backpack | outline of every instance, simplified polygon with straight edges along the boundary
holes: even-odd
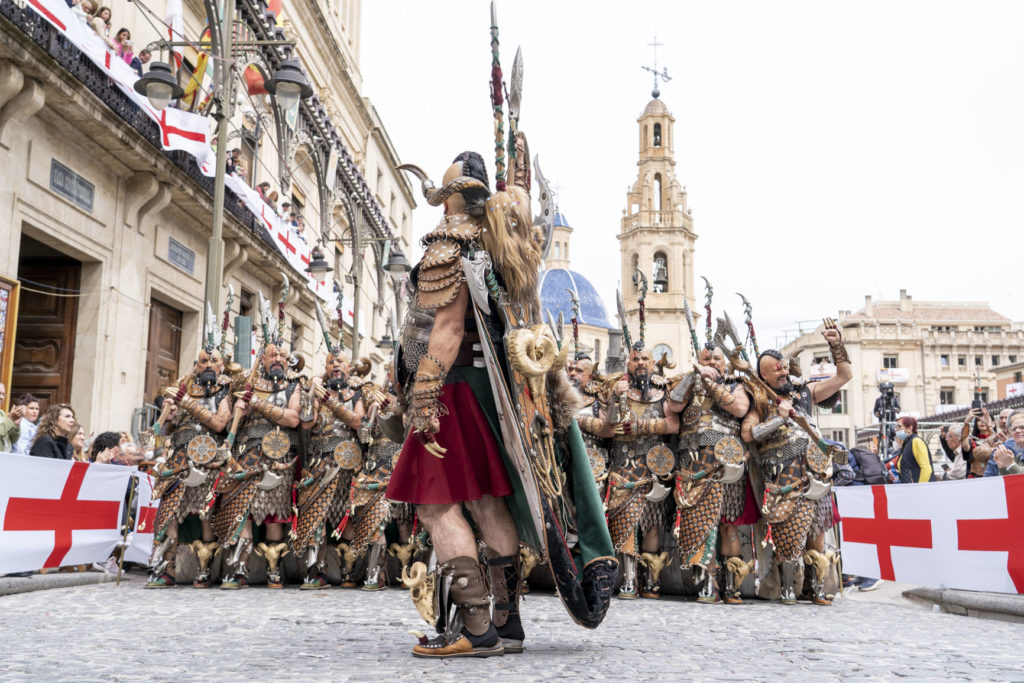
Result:
[[[855,480],[868,485],[878,485],[886,483],[883,467],[881,461],[878,456],[866,449],[861,447],[855,447],[850,449],[850,453],[855,457],[858,465],[858,471]]]

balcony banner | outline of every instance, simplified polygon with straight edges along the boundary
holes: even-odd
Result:
[[[106,561],[121,539],[121,522],[128,482],[134,470],[124,466],[77,462],[5,453],[0,455],[0,574]]]
[[[844,487],[835,490],[841,518],[843,573],[928,586],[1007,593],[1024,593],[1024,475],[1007,476],[911,484]]]
[[[161,111],[154,110],[146,97],[135,92],[134,85],[139,78],[131,66],[109,49],[104,41],[62,0],[27,0],[28,6],[59,31],[109,77],[114,84],[159,126],[161,135],[161,148],[168,151],[184,151],[194,157],[201,172],[208,177],[214,177],[216,170],[216,155],[211,146],[212,120],[208,117],[168,107]],[[226,185],[232,189],[241,201],[263,224],[278,251],[310,289],[333,310],[336,296],[332,282],[314,282],[305,271],[310,261],[311,248],[290,223],[282,219],[242,178],[231,175],[226,178]]]

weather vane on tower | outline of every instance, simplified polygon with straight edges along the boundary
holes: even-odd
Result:
[[[643,69],[652,73],[654,82],[652,92],[652,97],[657,98],[661,95],[658,87],[658,81],[659,77],[666,83],[672,79],[667,73],[667,69],[665,66],[659,74],[657,64],[657,48],[663,44],[659,43],[655,34],[654,42],[649,44],[654,50],[654,63],[653,68],[648,66],[642,66]]]

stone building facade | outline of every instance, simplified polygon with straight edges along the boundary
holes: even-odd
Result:
[[[0,167],[5,169],[0,201],[0,277],[21,282],[21,296],[9,397],[31,390],[46,402],[69,401],[88,430],[128,429],[133,412],[171,380],[188,372],[198,351],[203,326],[205,263],[212,213],[212,180],[199,173],[190,155],[160,150],[160,129],[97,68],[27,6],[4,0],[0,4]],[[325,247],[350,307],[354,281],[360,283],[361,352],[381,363],[387,359],[375,346],[386,331],[397,284],[379,268],[386,238],[408,254],[414,198],[410,183],[393,169],[401,161],[371,103],[360,95],[359,48],[360,0],[287,4],[281,17],[270,14],[264,0],[238,0],[236,26],[250,39],[290,39],[317,96],[302,103],[289,119],[287,136],[276,139],[268,96],[239,94],[230,127],[229,149],[240,148],[246,181],[253,187],[264,181],[302,210],[306,240],[315,241],[322,230],[335,240]],[[313,311],[314,298],[268,236],[260,221],[228,192],[225,202],[224,284],[235,286],[234,314],[251,317],[259,291],[276,303],[284,272],[292,284],[286,324],[308,366],[321,367],[325,349]],[[136,50],[162,36],[133,2],[113,0],[113,26],[131,29]],[[200,2],[184,1],[185,36],[197,40],[206,19]],[[312,160],[327,158],[328,147],[335,153],[337,176],[317,178]],[[352,272],[353,218],[363,238],[364,267]],[[275,46],[262,56],[269,66],[279,63],[285,52]],[[164,16],[163,2],[146,3],[156,16]],[[184,59],[194,65],[198,55],[189,47]],[[348,349],[353,339],[351,327],[342,331]]]
[[[852,440],[855,428],[872,424],[874,403],[879,394],[878,385],[884,381],[892,382],[904,414],[920,417],[936,414],[971,404],[978,381],[984,402],[998,399],[997,376],[999,367],[1024,361],[1024,331],[983,302],[916,301],[903,289],[897,301],[873,301],[871,296],[865,297],[865,306],[856,312],[844,311],[840,313],[839,323],[851,357],[855,377],[843,390],[841,406],[830,413],[818,415],[824,435],[844,441]],[[819,327],[786,345],[781,352],[798,358],[805,378],[822,370],[821,362],[831,359]]]

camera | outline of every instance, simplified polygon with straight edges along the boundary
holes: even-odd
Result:
[[[894,394],[894,385],[890,382],[883,382],[878,385],[878,390],[883,396],[891,398]]]

